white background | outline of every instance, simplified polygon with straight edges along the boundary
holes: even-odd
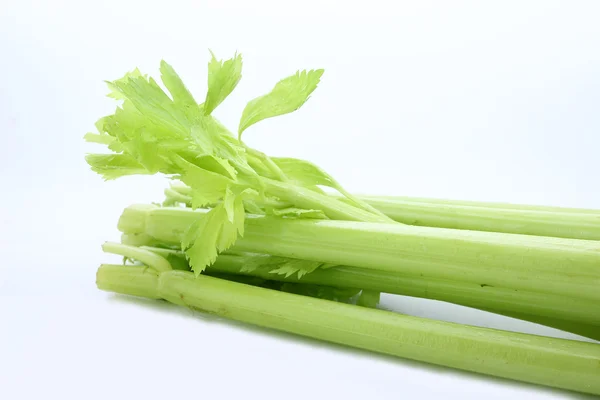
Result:
[[[247,143],[269,154],[310,159],[334,175],[351,191],[599,208],[600,54],[600,3],[592,1],[488,2],[355,2],[308,1],[188,2],[68,1],[34,2],[14,0],[0,4],[0,254],[0,399],[60,398],[64,399],[291,398],[481,398],[572,398],[578,395],[354,351],[213,319],[177,307],[114,296],[95,289],[94,271],[101,262],[115,260],[101,253],[100,243],[119,238],[115,223],[122,209],[132,202],[161,201],[165,180],[155,177],[105,183],[85,166],[84,153],[98,150],[81,139],[98,117],[113,111],[114,103],[105,97],[104,79],[114,79],[135,67],[156,75],[161,57],[175,67],[199,100],[204,96],[209,47],[224,59],[239,50],[245,56],[244,78],[232,96],[215,113],[233,129],[247,100],[266,92],[279,79],[301,68],[326,68],[322,83],[306,106],[296,114],[262,122],[244,133]],[[569,335],[534,325],[431,302],[386,297],[383,304],[409,314],[565,337]]]

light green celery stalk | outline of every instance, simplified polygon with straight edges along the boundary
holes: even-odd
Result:
[[[600,298],[600,242],[592,241],[411,226],[406,225],[323,220],[296,220],[283,218],[250,216],[246,219],[244,236],[235,244],[237,250],[372,269],[428,279],[440,279],[562,296],[597,302]],[[202,217],[204,211],[179,208],[148,206],[131,206],[126,209],[120,218],[118,228],[125,234],[144,234],[166,243],[178,243],[190,224]]]
[[[318,283],[277,280],[257,276],[232,273],[226,270],[220,270],[211,266],[204,274],[234,281],[307,296],[360,305],[375,308],[379,302],[379,294],[371,290],[363,291],[359,288],[349,288],[339,287],[334,284],[326,285]],[[103,252],[125,256],[123,265],[117,265],[103,264],[103,270],[122,267],[127,268],[132,267],[127,262],[135,263],[135,266],[144,266],[144,268],[132,271],[140,275],[140,279],[149,280],[153,279],[152,275],[172,270],[192,271],[183,252],[178,250],[155,247],[141,247],[120,243],[107,242],[102,246]],[[278,269],[272,269],[279,273],[289,275],[296,273],[301,276],[299,267],[306,267],[306,265],[315,264],[314,269],[322,263],[313,263],[302,260],[292,260],[284,265],[280,263]],[[122,282],[114,281],[112,291],[121,293]],[[122,278],[127,280],[127,274]],[[246,268],[251,265],[247,263]]]
[[[106,242],[102,247],[103,251],[123,256],[127,259],[136,260],[147,265],[151,265],[156,271],[161,272],[167,271],[172,269],[171,264],[163,257],[154,253],[154,252],[142,248],[116,243]]]
[[[211,114],[234,89],[241,78],[242,62],[241,56],[236,54],[231,60],[218,61],[213,54],[208,67],[208,88],[204,103],[198,104],[172,67],[164,61],[160,65],[161,80],[168,93],[153,80],[136,69],[120,79],[108,83],[111,97],[121,102],[114,114],[102,118],[95,124],[98,132],[85,135],[85,140],[106,145],[112,154],[89,154],[86,159],[91,168],[108,180],[134,174],[163,174],[190,187],[189,195],[192,209],[216,204],[205,217],[190,225],[180,240],[195,273],[199,274],[207,266],[213,263],[219,253],[231,247],[243,233],[246,210],[257,199],[273,197],[290,205],[283,210],[270,207],[264,212],[275,215],[318,216],[333,219],[395,223],[390,218],[348,193],[326,173],[309,163],[299,160],[291,162],[274,160],[241,142],[241,133],[259,121],[294,111],[304,104],[319,83],[323,70],[301,71],[278,82],[270,93],[250,101],[242,113],[237,138]],[[343,195],[345,200],[328,196],[318,189],[316,185],[328,185]]]
[[[482,231],[510,233],[591,240],[600,240],[600,210],[594,210],[556,207],[515,205],[499,203],[487,203],[403,197],[356,196],[394,220],[406,224],[411,225]],[[173,184],[165,190],[166,205],[179,203],[191,206],[190,188],[184,185]],[[282,209],[290,205],[271,199],[256,199],[255,204],[265,207],[278,207]]]
[[[321,263],[306,260],[290,259],[262,254],[233,252],[229,251],[220,255],[214,263],[205,272],[249,277],[266,280],[361,289],[364,297],[368,297],[367,292],[373,291],[439,300],[496,313],[552,327],[600,341],[600,313],[595,312],[597,306],[592,302],[521,290],[513,290],[490,286],[435,279],[425,280],[421,278],[381,271],[353,267],[325,265]],[[180,251],[144,246],[143,248],[169,260],[173,264],[186,265],[185,254]]]
[[[490,286],[437,279],[426,279],[387,272],[354,267],[340,266],[315,269],[305,274],[281,274],[279,257],[268,256],[250,253],[226,253],[219,256],[216,262],[207,270],[233,274],[244,275],[266,279],[345,287],[438,300],[483,310],[548,326],[594,339],[600,341],[600,313],[596,312],[598,306],[593,302],[521,290],[513,290]],[[296,270],[310,269],[310,261],[299,260],[309,265],[296,264]]]
[[[428,199],[400,198],[386,198],[368,197],[364,200],[394,220],[411,225],[510,233],[592,240],[600,240],[600,210],[571,209],[567,208],[506,205],[494,203],[490,206],[486,203],[444,201]]]
[[[366,291],[359,289],[347,288],[343,288],[318,284],[313,284],[297,282],[287,282],[279,280],[265,279],[259,278],[251,275],[231,274],[221,272],[214,269],[210,266],[203,273],[203,275],[259,287],[321,299],[339,302],[372,308],[377,308],[380,299],[378,292]]]
[[[277,267],[270,272],[290,274],[302,269],[307,283],[316,278],[318,283],[327,285],[325,268],[334,265],[347,265],[361,268],[349,273],[360,281],[366,281],[360,288],[444,300],[550,326],[585,336],[598,339],[598,308],[599,242],[589,241],[405,226],[334,221],[289,220],[270,217],[251,217],[246,220],[246,235],[232,250],[245,251],[314,261],[309,269],[297,264],[283,268]],[[119,221],[119,230],[128,235],[140,235],[163,244],[176,244],[188,225],[203,211],[190,209],[149,206],[131,206],[124,211]],[[352,287],[352,279],[345,281],[343,276],[330,271],[337,286]]]
[[[318,299],[256,287],[203,275],[196,277],[193,273],[184,271],[167,271],[158,275],[147,272],[148,268],[137,266],[101,266],[96,274],[99,289],[153,298],[159,297],[176,304],[231,319],[321,340],[395,356],[506,378],[587,393],[600,394],[600,346],[590,343],[508,332],[412,317],[389,312]]]
[[[361,195],[358,197],[365,199],[385,200],[418,203],[439,204],[463,206],[470,206],[488,208],[538,211],[581,214],[589,214],[600,215],[600,210],[596,209],[588,209],[565,207],[534,205],[494,202],[473,201],[465,200],[439,199],[431,198],[425,198],[405,196],[381,196]]]

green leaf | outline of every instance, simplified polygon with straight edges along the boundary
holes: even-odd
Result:
[[[216,246],[223,225],[226,219],[226,215],[222,205],[218,205],[193,223],[186,232],[182,239],[182,246],[190,263],[192,270],[198,275],[209,265],[211,265],[216,259],[218,254]]]
[[[162,60],[160,65],[161,79],[165,86],[169,91],[175,104],[190,107],[192,115],[200,113],[200,109],[189,90],[185,86],[181,79],[172,67],[166,62]]]
[[[86,142],[93,143],[108,145],[115,141],[115,138],[105,133],[99,133],[101,134],[89,132],[84,135],[84,139]]]
[[[173,101],[152,78],[139,76],[118,80],[113,82],[114,87],[120,92],[143,117],[146,123],[151,122],[153,126],[157,127],[176,135],[184,137],[188,135],[194,121],[190,121],[187,117],[185,108],[177,106]]]
[[[126,154],[88,154],[85,158],[93,171],[103,176],[104,180],[112,180],[126,175],[147,174],[149,173],[136,159]]]
[[[233,223],[234,218],[235,214],[234,207],[235,209],[235,200],[236,198],[232,191],[228,188],[227,188],[223,202],[229,222]]]
[[[237,173],[236,169],[232,166],[228,160],[216,156],[208,155],[201,156],[193,158],[193,163],[201,168],[205,169],[212,172],[222,175],[230,179],[235,180]]]
[[[223,198],[226,188],[242,172],[247,186],[258,180],[257,173],[247,164],[244,147],[228,130],[213,117],[204,113],[173,68],[163,60],[160,67],[162,83],[168,89],[169,95],[151,78],[141,74],[138,69],[128,73],[122,78],[108,83],[113,97],[124,100],[112,115],[101,118],[96,124],[100,134],[86,137],[87,140],[100,141],[109,145],[109,149],[126,154],[128,163],[136,166],[124,174],[142,173],[147,174],[159,173],[179,177],[191,187],[194,207],[202,206]],[[99,166],[100,160],[96,160],[95,168],[113,178],[120,174],[105,172],[116,168],[112,165]],[[180,162],[184,159],[188,164]]]
[[[262,273],[266,273],[282,275],[289,277],[297,273],[299,278],[320,268],[327,268],[335,266],[318,262],[301,259],[288,258],[262,254],[247,253],[237,255],[245,258],[240,271],[250,273],[258,270]]]
[[[245,213],[241,197],[237,195],[233,203],[233,219],[230,220],[226,210],[227,221],[224,224],[217,245],[217,249],[221,252],[226,250],[234,244],[238,236],[243,236],[244,230]]]
[[[211,154],[227,160],[238,172],[243,173],[249,176],[256,176],[256,172],[248,165],[246,153],[244,148],[240,142],[234,137],[225,126],[212,116],[208,115],[200,119],[201,129],[199,132],[205,136],[210,136],[206,134],[210,134],[211,140],[215,145]]]
[[[310,273],[314,271],[323,264],[320,262],[311,261],[300,259],[288,259],[276,268],[271,270],[270,273],[275,274],[284,275],[288,277],[296,273],[298,274],[298,278],[302,278],[306,274]]]
[[[321,69],[308,71],[304,70],[284,79],[277,83],[270,93],[256,98],[252,100],[248,103],[243,111],[238,130],[238,138],[241,138],[242,133],[250,126],[262,120],[289,113],[298,109],[309,99],[310,95],[316,88],[324,71]]]
[[[215,203],[225,197],[228,188],[234,181],[220,174],[206,170],[180,158],[177,162],[181,168],[182,172],[179,179],[186,184],[191,187],[192,208],[204,207]]]
[[[88,133],[84,135],[84,139],[88,142],[93,143],[103,144],[107,145],[109,149],[115,152],[122,152],[123,148],[117,139],[117,138],[107,132],[105,126],[109,120],[110,116],[109,116],[98,119],[95,124],[98,133]]]
[[[208,89],[205,101],[203,105],[204,113],[209,116],[216,107],[223,102],[226,97],[234,90],[241,78],[242,64],[242,56],[236,53],[233,58],[225,61],[216,59],[215,55],[211,52],[211,60],[208,65]]]
[[[346,191],[333,177],[315,165],[305,160],[290,158],[272,158],[273,162],[277,165],[288,178],[297,184],[312,190],[323,192],[318,186],[326,186],[334,189],[344,196],[341,200],[349,204],[381,216],[385,217],[383,213],[371,206],[367,203]]]
[[[105,82],[109,88],[110,92],[107,96],[118,100],[124,100],[126,97],[119,89],[116,83],[119,82],[123,82],[127,81],[130,77],[142,77],[145,75],[142,75],[138,68],[137,68],[132,71],[128,72],[121,78],[117,80],[111,82],[106,80]]]
[[[192,151],[196,154],[201,154],[203,150],[193,141],[190,133],[191,123],[186,112],[186,108],[175,104],[154,81],[141,76],[124,78],[114,82],[114,86],[124,95],[125,100],[120,108],[115,111],[114,115],[105,117],[97,124],[101,130],[116,138],[120,144],[123,151],[131,155],[151,173],[161,172],[167,174],[174,174],[180,172],[174,166],[170,159],[178,153]]]
[[[242,201],[241,196],[237,196],[233,202],[233,221],[229,220],[224,204],[222,203],[216,206],[192,224],[184,235],[181,244],[191,265],[192,270],[198,275],[209,265],[211,265],[216,260],[218,253],[226,250],[234,244],[237,239],[238,235],[243,235],[243,229],[245,214]]]
[[[339,185],[337,183],[330,175],[311,162],[299,159],[291,158],[278,158],[272,157],[273,162],[278,166],[289,179],[302,186],[309,187],[321,185],[337,189]]]
[[[284,258],[277,257],[266,254],[244,254],[244,262],[242,268],[241,266],[240,272],[251,272],[255,271],[260,268],[264,268],[268,272],[275,266],[284,262]]]

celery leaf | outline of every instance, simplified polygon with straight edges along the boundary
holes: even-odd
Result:
[[[299,71],[295,74],[283,79],[276,84],[272,91],[265,95],[255,98],[248,103],[243,111],[238,130],[238,138],[241,138],[242,132],[252,125],[262,120],[285,114],[290,113],[300,108],[309,98],[311,94],[316,88],[324,71],[321,68],[316,70],[308,70]]]
[[[337,183],[330,175],[314,164],[308,161],[294,158],[282,158],[272,157],[273,162],[279,167],[288,178],[302,186],[308,187],[321,185],[337,189],[339,185]]]
[[[243,227],[245,215],[241,196],[236,196],[233,200],[233,218],[230,220],[226,209],[223,203],[217,205],[191,225],[186,232],[182,240],[182,246],[190,263],[192,270],[198,275],[209,265],[211,265],[216,260],[218,253],[226,250],[234,244],[238,236],[243,234]]]
[[[203,110],[206,115],[210,115],[218,105],[222,103],[225,98],[234,90],[241,78],[242,64],[242,56],[236,53],[233,58],[225,61],[216,59],[215,55],[211,52],[211,60],[208,65],[208,89],[205,101],[203,105]]]
[[[129,175],[144,174],[148,174],[147,170],[136,159],[129,155],[125,154],[88,154],[85,158],[93,171],[101,175],[106,180],[110,180]]]
[[[314,271],[322,265],[322,263],[318,262],[300,259],[288,259],[276,268],[271,270],[270,273],[275,274],[284,275],[288,277],[296,273],[298,274],[298,278],[302,278],[306,274],[310,273]]]

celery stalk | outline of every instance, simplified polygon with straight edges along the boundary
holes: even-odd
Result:
[[[354,221],[394,223],[392,219],[380,213],[376,213],[356,207],[350,205],[345,202],[328,195],[321,194],[310,189],[288,183],[264,178],[264,184],[268,193],[294,205],[309,209],[321,209],[329,218],[343,220]]]
[[[593,240],[600,240],[600,211],[594,210],[585,210],[551,207],[515,206],[492,203],[492,206],[487,206],[488,203],[464,202],[443,202],[438,200],[395,198],[382,198],[370,197],[365,199],[368,203],[398,222],[412,225],[483,231],[526,234],[531,235]]]
[[[395,221],[410,225],[437,227],[445,228],[532,235],[591,240],[600,240],[600,210],[559,207],[520,205],[501,203],[495,203],[392,196],[357,196],[362,200]],[[164,192],[169,201],[191,205],[190,188],[184,185],[173,185]],[[290,203],[281,202],[278,206],[284,208]],[[346,201],[343,196],[334,196],[335,198]]]
[[[160,299],[161,297],[158,293],[158,272],[151,268],[143,266],[110,265],[104,264],[97,270],[96,279],[97,287],[102,290],[118,293],[154,299]]]
[[[196,278],[193,273],[184,271],[168,271],[160,274],[157,282],[140,279],[140,274],[132,271],[133,267],[121,271],[101,266],[98,272],[102,279],[101,289],[112,291],[111,287],[119,285],[123,280],[136,289],[139,296],[139,286],[147,286],[143,292],[151,295],[156,293],[170,302],[204,312],[247,323],[353,347],[415,360],[506,378],[582,392],[600,394],[600,346],[595,344],[516,333],[431,320],[312,298],[260,288],[201,275]]]
[[[449,302],[456,304],[479,309],[542,324],[595,339],[600,341],[600,315],[597,311],[597,304],[593,302],[527,291],[518,291],[446,280],[429,280],[386,272],[353,267],[341,266],[329,268],[320,268],[299,278],[295,273],[288,276],[272,273],[267,269],[259,267],[251,271],[243,271],[244,265],[253,265],[260,256],[251,254],[239,255],[222,254],[209,269],[225,273],[253,276],[264,279],[307,283],[369,290]]]
[[[465,200],[440,199],[432,198],[424,198],[405,196],[380,196],[364,195],[359,197],[365,200],[379,200],[394,201],[418,203],[437,204],[480,207],[487,208],[502,209],[525,210],[551,212],[582,214],[589,214],[600,215],[600,209],[589,209],[566,207],[535,205],[495,202],[489,202]]]
[[[361,268],[340,266],[325,268],[319,268],[307,273],[278,272],[281,262],[295,262],[296,269],[304,267],[292,259],[279,259],[262,254],[226,252],[218,257],[214,264],[205,271],[212,276],[222,276],[253,279],[271,282],[284,282],[296,284],[304,284],[372,291],[411,296],[443,301],[483,310],[548,326],[594,339],[600,340],[600,314],[596,313],[597,305],[593,302],[520,290],[518,291],[494,287],[443,280],[428,280],[386,272]],[[177,269],[190,270],[182,251],[152,247],[143,248],[182,266]]]
[[[246,220],[244,237],[238,240],[234,248],[238,250],[379,270],[426,279],[438,279],[518,290],[522,290],[594,301],[600,300],[600,242],[580,240],[423,227],[395,224],[316,220],[292,220],[280,218],[249,216]],[[160,241],[178,244],[190,224],[202,216],[202,212],[181,208],[138,207],[134,206],[125,210],[119,222],[119,229],[126,234],[144,233]]]

